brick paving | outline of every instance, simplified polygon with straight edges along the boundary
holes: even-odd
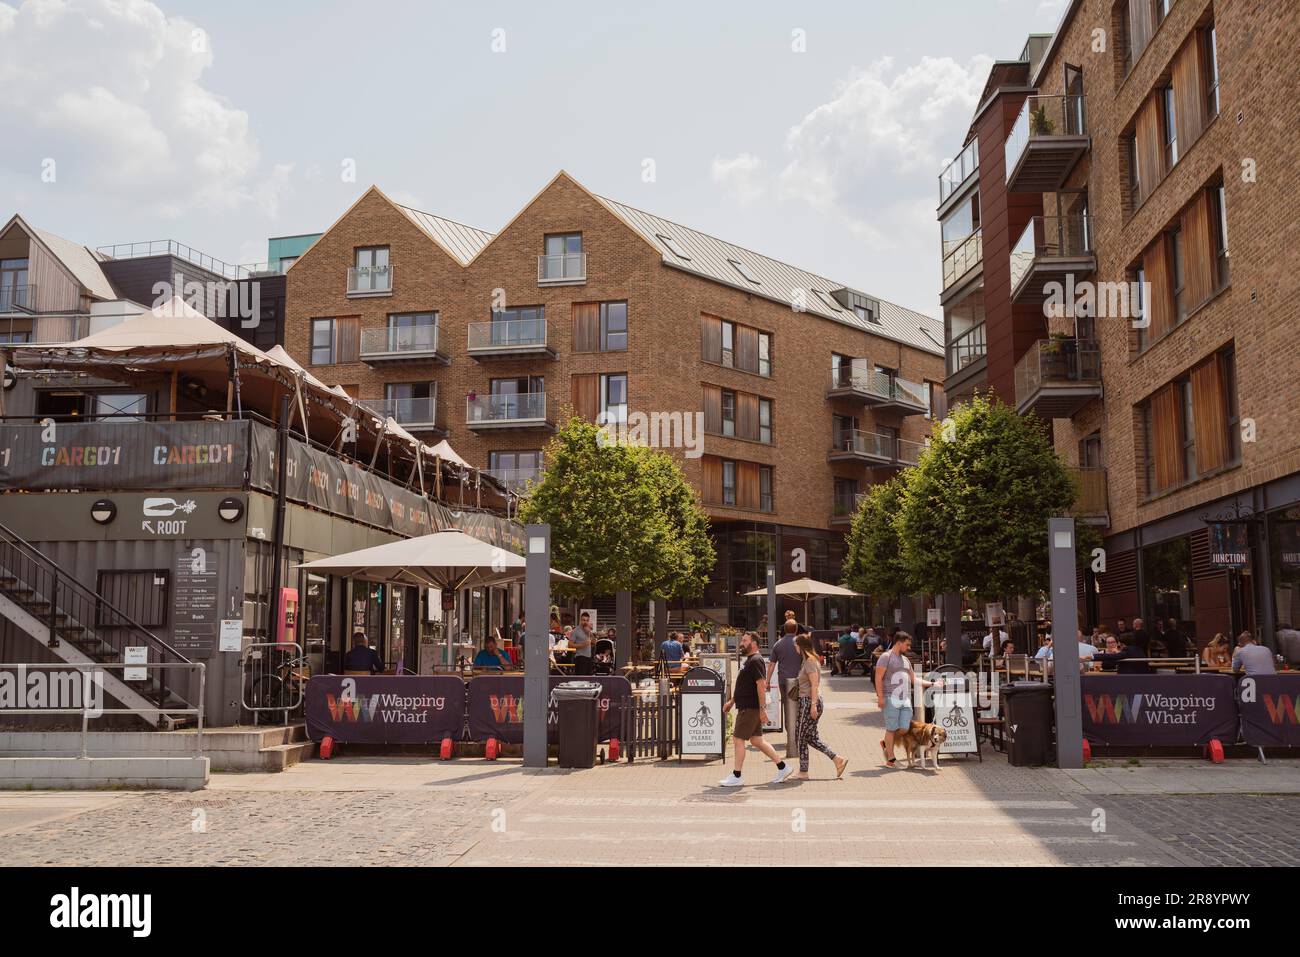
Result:
[[[834,780],[830,762],[814,753],[811,782],[769,785],[773,767],[752,751],[745,764],[749,786],[729,791],[716,786],[731,765],[695,758],[570,770],[523,771],[518,762],[462,759],[447,763],[412,757],[351,756],[297,765],[284,773],[216,774],[208,790],[191,794],[148,792],[0,794],[0,859],[10,864],[85,864],[570,865],[790,864],[827,866],[868,864],[1041,865],[1145,865],[1292,864],[1300,855],[1300,762],[1236,760],[1217,767],[1201,761],[1101,761],[1081,771],[1010,767],[1004,756],[986,751],[985,760],[943,758],[940,772],[883,768],[879,755],[880,718],[861,678],[829,680],[823,737],[851,762],[843,780]],[[196,811],[204,817],[206,831],[193,830]]]

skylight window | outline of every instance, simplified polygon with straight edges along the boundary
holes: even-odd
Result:
[[[761,284],[759,279],[740,261],[733,259],[728,259],[728,261],[742,277],[751,283],[756,285]]]
[[[838,313],[842,311],[842,310],[828,294],[820,290],[813,290],[816,294],[831,311]]]
[[[673,237],[662,234],[656,234],[656,238],[676,257],[685,261],[690,261],[691,257],[683,250]]]

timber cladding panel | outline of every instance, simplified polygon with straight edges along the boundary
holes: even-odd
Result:
[[[709,506],[710,515],[824,529],[832,512],[833,476],[857,477],[864,488],[874,473],[860,465],[829,463],[833,404],[826,399],[833,353],[864,357],[914,381],[943,380],[943,357],[782,305],[665,265],[662,254],[574,181],[560,174],[464,267],[376,191],[369,192],[288,271],[286,350],[325,382],[355,385],[363,398],[381,398],[385,382],[436,380],[443,421],[454,449],[474,466],[487,468],[491,451],[542,449],[550,436],[543,431],[471,432],[464,421],[467,393],[487,394],[493,378],[544,376],[549,417],[559,424],[574,407],[589,415],[599,408],[599,376],[627,374],[630,411],[705,413],[707,390],[729,389],[737,394],[737,426],[756,434],[759,396],[773,401],[773,442],[768,444],[711,434],[703,436],[703,456],[687,457],[685,448],[670,449],[697,490],[704,490],[710,455],[748,463],[737,477],[748,502],[758,500],[758,465],[773,465],[775,513]],[[420,364],[310,366],[310,319],[359,315],[361,329],[383,326],[389,313],[438,311],[440,349],[451,357],[450,365]],[[468,323],[489,321],[493,306],[544,306],[548,344],[557,355],[479,362],[467,354]],[[537,264],[547,234],[581,232],[588,267],[584,284],[539,286]],[[356,246],[389,245],[393,276],[392,297],[347,298],[346,277]],[[707,355],[701,328],[723,319],[737,324],[736,363],[758,368],[758,331],[772,334],[772,376],[721,366],[721,355]],[[627,349],[600,351],[599,303],[627,302]],[[930,425],[924,417],[856,410],[862,428],[899,427],[905,440],[923,441]]]

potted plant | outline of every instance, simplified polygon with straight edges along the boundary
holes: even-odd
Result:
[[[1054,133],[1054,122],[1048,115],[1045,105],[1041,105],[1030,111],[1032,135],[1041,136],[1048,136]]]

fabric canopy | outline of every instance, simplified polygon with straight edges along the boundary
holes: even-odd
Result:
[[[860,593],[841,586],[821,582],[807,578],[803,578],[776,585],[775,590],[777,595],[796,598],[806,601],[812,598],[825,596],[842,597],[859,597]],[[750,597],[758,597],[767,595],[767,588],[759,588],[744,594]]]
[[[342,576],[452,590],[464,587],[504,584],[522,579],[525,573],[526,559],[520,555],[456,530],[444,530],[422,536],[388,543],[302,564],[305,569]],[[552,568],[551,581],[576,582],[581,580]]]

